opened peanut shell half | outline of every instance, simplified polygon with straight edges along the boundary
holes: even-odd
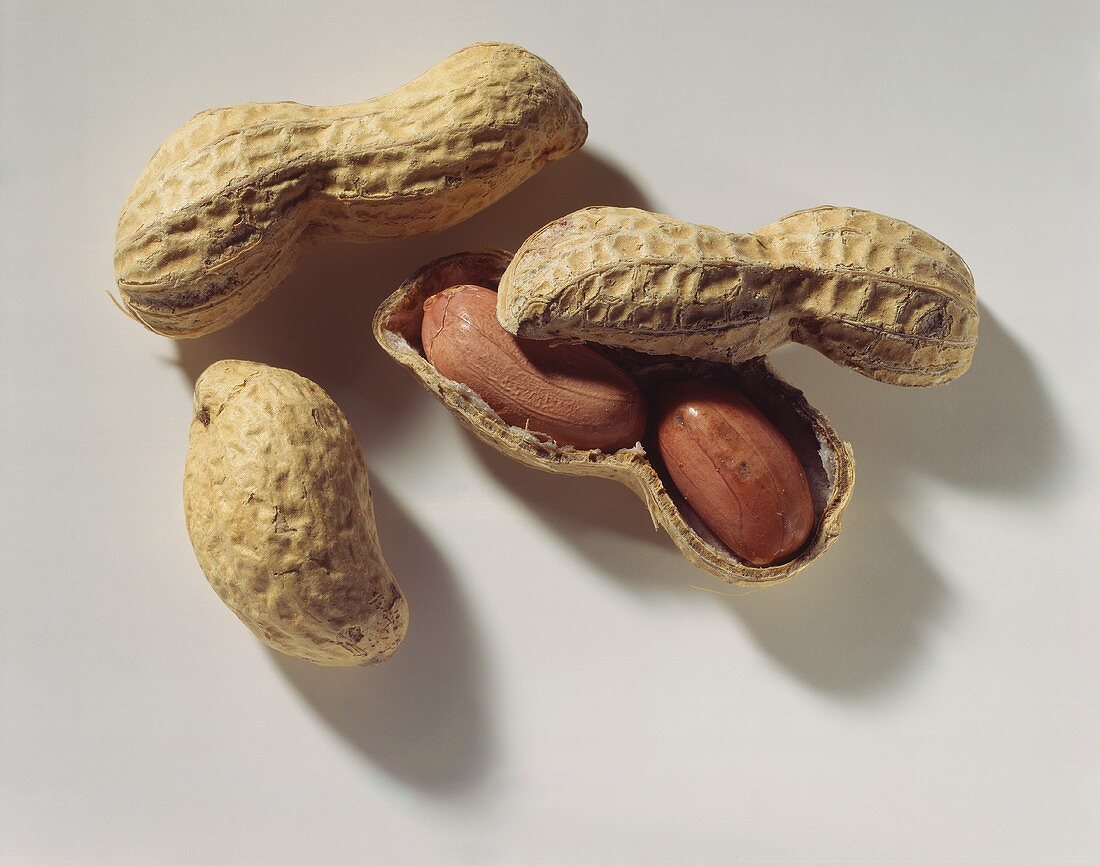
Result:
[[[969,369],[976,344],[979,315],[971,273],[959,255],[935,237],[903,221],[856,208],[823,206],[790,214],[753,233],[733,233],[634,208],[591,207],[560,217],[524,241],[500,284],[498,316],[504,328],[523,337],[595,342],[660,355],[678,355],[735,363],[763,355],[790,341],[801,343],[868,377],[894,385],[925,386],[947,383]]]

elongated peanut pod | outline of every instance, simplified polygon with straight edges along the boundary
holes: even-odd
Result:
[[[488,43],[465,48],[398,90],[361,103],[319,108],[290,102],[240,105],[201,113],[167,139],[144,170],[122,210],[116,235],[115,272],[125,308],[152,330],[173,337],[195,337],[230,324],[254,306],[287,275],[307,248],[322,238],[364,242],[440,231],[487,207],[536,173],[547,162],[579,149],[588,132],[578,101],[557,72],[542,59],[515,45]]]
[[[496,293],[484,287],[466,285],[449,288],[425,301],[421,335],[426,356],[440,373],[473,389],[506,423],[550,436],[559,444],[610,451],[635,445],[646,427],[644,400],[638,386],[625,372],[590,348],[578,345],[557,345],[518,338],[503,330],[496,319]]]
[[[970,272],[960,257],[943,243],[905,222],[855,208],[823,207],[794,213],[752,234],[734,234],[637,209],[594,206],[550,222],[524,242],[499,284],[499,318],[505,329],[526,337],[580,340],[644,351],[737,363],[762,355],[789,341],[800,342],[869,377],[892,384],[918,386],[941,384],[961,375],[972,362],[979,316]]]
[[[371,494],[362,452],[344,414],[318,385],[290,371],[245,361],[221,361],[208,368],[196,383],[184,482],[184,508],[188,531],[200,565],[216,593],[263,642],[284,653],[324,665],[368,665],[386,660],[403,640],[408,624],[408,604],[382,555],[375,526]]]
[[[802,548],[813,530],[815,515],[806,473],[789,443],[760,410],[736,390],[704,379],[691,379],[664,385],[653,402],[659,450],[670,478],[701,520],[732,552],[753,565],[765,566],[785,561]]]

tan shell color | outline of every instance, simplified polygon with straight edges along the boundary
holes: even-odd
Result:
[[[729,583],[757,584],[782,580],[795,574],[827,549],[839,532],[841,513],[851,493],[855,473],[850,447],[840,439],[824,417],[809,405],[801,393],[784,382],[762,358],[737,366],[680,358],[654,358],[634,353],[609,354],[643,385],[686,374],[710,376],[738,387],[785,433],[802,462],[811,485],[817,522],[807,546],[792,560],[778,565],[757,568],[738,559],[706,530],[675,491],[663,481],[661,471],[646,455],[658,453],[655,444],[646,442],[611,453],[562,446],[526,430],[506,424],[474,391],[441,375],[423,358],[420,334],[423,301],[449,286],[472,284],[496,289],[512,255],[499,250],[461,253],[436,260],[417,271],[379,307],[374,319],[374,334],[381,346],[437,396],[475,436],[499,451],[531,467],[554,473],[601,476],[624,483],[644,501],[656,525],[662,527],[691,562]]]
[[[585,208],[548,224],[525,241],[501,281],[497,313],[504,328],[525,337],[581,340],[661,355],[677,355],[735,363],[763,355],[789,341],[800,342],[869,377],[895,385],[934,386],[954,379],[969,367],[976,343],[979,315],[970,271],[960,257],[943,243],[905,222],[854,208],[824,206],[791,214],[754,233],[734,234],[637,209],[606,207]]]
[[[251,362],[228,360],[212,364],[196,382],[184,483],[184,506],[188,531],[201,567],[217,594],[257,636],[274,649],[319,664],[348,666],[381,663],[395,651],[408,629],[408,603],[382,557],[376,531],[369,481],[362,453],[344,414],[318,385],[292,372]]]
[[[443,230],[480,211],[526,181],[547,162],[578,150],[588,133],[579,102],[556,71],[542,59],[515,45],[487,43],[466,47],[397,91],[357,104],[321,108],[288,102],[241,105],[199,113],[164,142],[143,172],[122,209],[116,236],[115,273],[125,308],[151,330],[173,337],[194,337],[229,325],[263,299],[293,268],[303,252],[318,240],[333,238],[361,243]]]

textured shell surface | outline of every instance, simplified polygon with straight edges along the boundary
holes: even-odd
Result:
[[[350,105],[318,107],[288,102],[247,104],[202,112],[168,138],[146,166],[122,209],[116,234],[115,275],[125,308],[149,328],[172,337],[191,337],[224,327],[252,308],[288,274],[308,246],[324,238],[366,242],[438,231],[460,222],[513,190],[547,163],[579,149],[588,132],[578,101],[557,72],[542,59],[515,45],[484,43],[462,49],[405,86],[383,96]]]
[[[500,283],[498,314],[503,327],[525,337],[581,340],[661,355],[676,355],[734,363],[761,356],[787,342],[798,341],[871,378],[896,385],[921,386],[941,384],[960,376],[970,365],[976,343],[979,314],[970,271],[957,253],[929,234],[903,221],[856,208],[824,206],[793,213],[754,233],[737,234],[634,208],[596,207],[576,211],[549,224],[524,241]]]
[[[374,319],[374,334],[380,345],[450,409],[466,428],[488,445],[530,467],[554,473],[606,477],[626,485],[643,500],[656,526],[664,529],[688,560],[725,582],[750,585],[780,581],[805,568],[832,544],[839,532],[841,514],[850,497],[855,476],[851,451],[821,413],[809,405],[802,393],[784,382],[762,357],[735,365],[686,358],[656,357],[626,350],[609,352],[608,356],[632,375],[644,391],[684,376],[701,376],[721,381],[739,389],[781,430],[802,463],[810,486],[817,521],[808,543],[795,557],[778,565],[754,566],[740,559],[708,530],[669,482],[650,433],[637,446],[609,452],[560,445],[549,438],[508,424],[473,390],[440,374],[425,358],[420,336],[424,300],[452,286],[477,285],[496,290],[513,256],[502,250],[457,253],[431,262],[409,277],[379,308]]]
[[[407,601],[382,556],[376,531],[369,481],[362,453],[344,414],[318,385],[292,372],[252,362],[228,360],[211,365],[196,382],[184,482],[184,502],[187,527],[198,560],[210,584],[229,607],[266,644],[284,653],[325,665],[366,665],[383,661],[395,651],[408,627]]]

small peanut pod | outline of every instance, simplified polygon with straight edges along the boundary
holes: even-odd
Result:
[[[578,101],[557,72],[542,59],[515,45],[485,43],[464,48],[397,91],[357,104],[321,108],[290,102],[239,105],[200,113],[165,141],[142,173],[122,210],[116,234],[115,273],[124,307],[151,330],[173,337],[195,337],[230,324],[264,298],[293,268],[305,249],[322,239],[369,242],[444,230],[485,208],[534,175],[546,162],[573,153],[588,134]]]
[[[815,518],[809,484],[799,459],[781,433],[756,407],[737,391],[703,379],[691,379],[670,383],[659,390],[654,409],[659,450],[670,478],[704,525],[739,557],[757,566],[785,561],[802,547],[812,531]]]
[[[408,278],[379,308],[374,319],[374,334],[380,345],[444,403],[467,428],[486,444],[526,465],[552,473],[605,477],[625,484],[647,505],[655,526],[663,528],[690,561],[726,582],[755,585],[788,579],[823,553],[839,533],[841,514],[851,494],[855,471],[850,450],[823,416],[809,405],[801,393],[783,381],[762,357],[735,366],[683,358],[656,357],[624,350],[608,350],[617,366],[636,383],[644,396],[661,393],[668,383],[690,377],[704,377],[739,391],[766,416],[787,442],[806,475],[813,512],[812,527],[804,543],[784,561],[763,565],[751,563],[705,526],[669,478],[652,431],[645,433],[639,445],[615,450],[586,449],[565,445],[504,419],[475,389],[441,373],[424,355],[424,302],[451,287],[472,285],[495,289],[511,259],[509,252],[492,250],[454,254],[429,263]]]
[[[942,384],[962,374],[970,365],[976,342],[979,315],[971,275],[961,257],[941,242],[905,222],[858,209],[825,206],[794,213],[752,234],[734,234],[637,209],[593,206],[549,223],[523,243],[500,283],[498,316],[504,328],[521,336],[589,341],[659,355],[676,355],[736,363],[761,356],[787,342],[798,341],[867,376],[891,384],[917,386]]]
[[[292,372],[246,361],[221,361],[208,368],[197,381],[184,480],[185,518],[196,556],[210,584],[229,607],[265,644],[290,655],[325,665],[369,665],[386,660],[403,640],[409,619],[406,599],[381,555],[367,473],[361,450],[343,413],[318,385]]]
[[[427,359],[444,376],[468,386],[509,424],[547,435],[562,445],[611,451],[636,445],[645,429],[645,405],[638,386],[622,370],[590,348],[580,345],[560,345],[517,338],[502,329],[496,319],[496,293],[484,287],[466,285],[447,289],[425,301],[421,337]]]

